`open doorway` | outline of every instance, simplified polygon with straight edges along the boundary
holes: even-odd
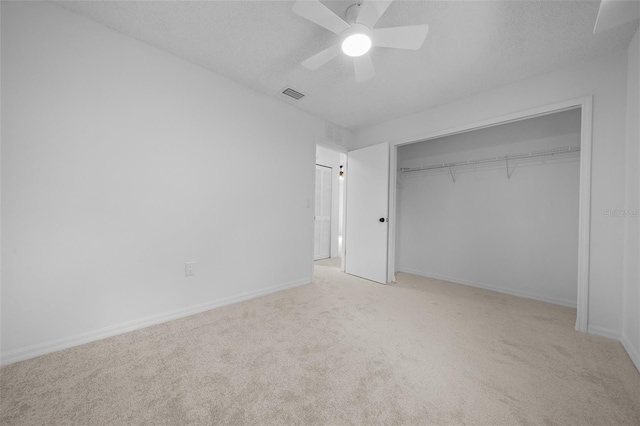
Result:
[[[316,168],[314,224],[314,265],[327,266],[343,269],[344,245],[346,185],[345,187],[347,157],[346,153],[326,146],[316,145]]]

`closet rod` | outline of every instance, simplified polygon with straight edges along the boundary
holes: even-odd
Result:
[[[577,146],[573,146],[548,150],[536,151],[526,153],[505,155],[506,156],[493,157],[481,159],[446,163],[437,164],[420,167],[410,168],[401,168],[400,172],[410,172],[454,167],[501,161],[507,161],[511,159],[522,159],[536,157],[549,156],[574,152],[580,152],[580,145]]]

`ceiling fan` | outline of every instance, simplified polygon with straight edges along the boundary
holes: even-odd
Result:
[[[348,56],[353,57],[356,81],[361,83],[375,76],[375,70],[369,52],[372,47],[384,47],[417,50],[422,46],[428,31],[428,24],[419,25],[373,29],[376,23],[389,6],[393,0],[364,0],[350,6],[347,10],[346,16],[351,9],[361,8],[355,19],[348,19],[353,22],[348,23],[317,0],[297,0],[293,7],[293,12],[339,35],[341,42],[322,51],[302,62],[303,66],[311,70],[316,70],[339,55],[341,51]]]

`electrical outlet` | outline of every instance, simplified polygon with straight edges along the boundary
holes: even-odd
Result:
[[[195,262],[186,262],[185,265],[185,276],[194,276],[195,274]]]

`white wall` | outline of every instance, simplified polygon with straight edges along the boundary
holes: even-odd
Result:
[[[355,135],[354,148],[362,147],[385,141],[395,144],[423,139],[426,135],[538,107],[581,97],[592,94],[594,101],[593,109],[591,226],[589,315],[588,322],[590,331],[616,338],[620,337],[622,326],[623,243],[624,219],[606,216],[604,211],[624,205],[624,189],[627,51],[623,50],[591,61],[575,64],[569,67],[415,114],[359,130]]]
[[[318,145],[316,149],[316,164],[332,168],[332,194],[331,217],[331,242],[330,257],[336,257],[340,256],[338,244],[339,228],[339,204],[340,200],[339,181],[340,152]]]
[[[640,57],[639,30],[635,35],[628,49],[627,111],[626,166],[626,203],[624,208],[625,212],[624,285],[623,296],[623,319],[622,342],[639,370],[640,370],[640,229],[638,213],[640,206],[640,110],[639,106],[640,94]]]
[[[325,122],[51,4],[2,2],[2,359],[6,363],[201,310],[279,288],[307,283],[312,279],[314,158],[315,143],[325,139]],[[185,261],[196,261],[195,277],[184,277]]]
[[[396,255],[398,270],[575,307],[576,303],[578,258],[579,155],[575,153],[509,162],[511,178],[507,177],[505,162],[454,168],[455,184],[448,169],[400,173],[401,187],[398,191],[398,227]],[[407,168],[486,158],[580,145],[580,110],[578,109],[398,147],[398,167]]]

